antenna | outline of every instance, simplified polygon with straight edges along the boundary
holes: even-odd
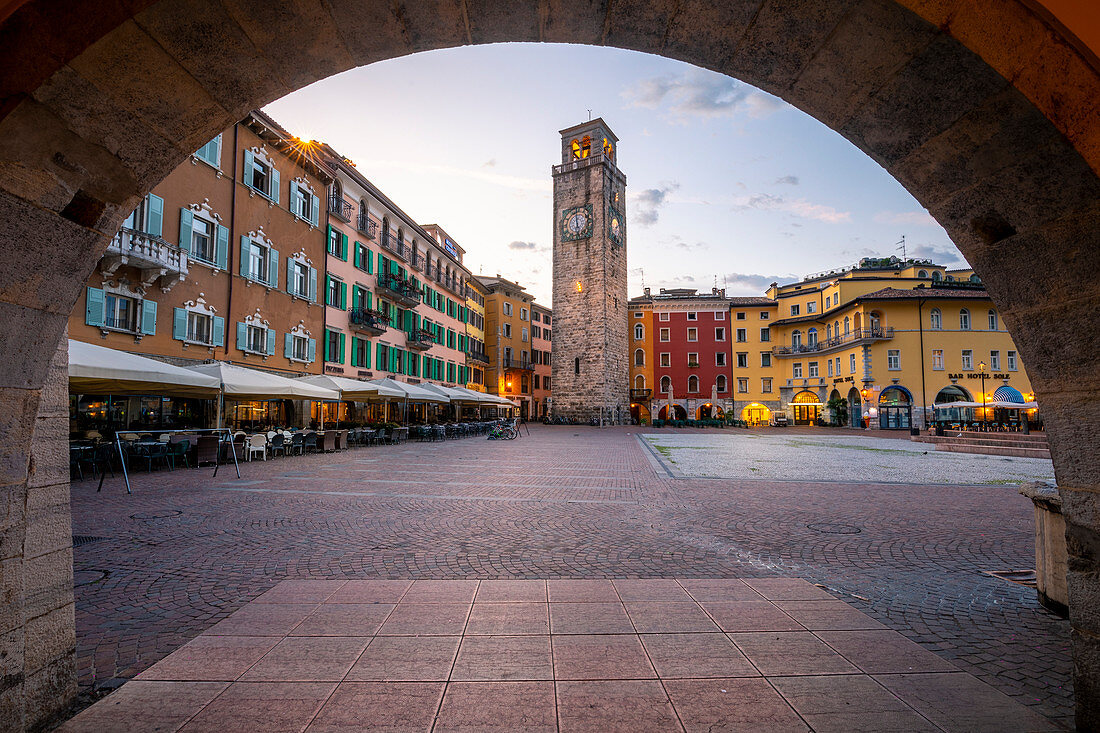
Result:
[[[592,112],[592,110],[591,109],[587,109],[588,115],[588,120],[591,121],[592,117],[591,118]]]
[[[902,259],[905,260],[907,259],[906,250],[906,238],[904,234],[903,234],[899,243],[897,244],[901,245],[895,248],[902,250]]]

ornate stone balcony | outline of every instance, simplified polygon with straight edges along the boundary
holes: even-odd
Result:
[[[141,271],[141,283],[146,288],[151,288],[159,279],[162,291],[166,292],[179,282],[185,280],[189,270],[188,256],[181,248],[153,235],[122,227],[111,241],[100,263],[100,269],[106,276],[112,276],[120,267],[125,266],[136,268]]]

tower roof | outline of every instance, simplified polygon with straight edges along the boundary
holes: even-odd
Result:
[[[559,134],[565,137],[574,135],[582,132],[589,131],[598,127],[602,128],[612,140],[614,142],[618,142],[618,139],[609,126],[600,116],[589,121],[572,126],[559,131]]]

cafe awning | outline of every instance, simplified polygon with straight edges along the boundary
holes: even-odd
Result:
[[[453,403],[475,403],[479,401],[473,394],[463,389],[450,387],[428,383],[417,385],[417,386],[447,398]]]
[[[420,386],[394,380],[390,378],[374,380],[367,383],[380,387],[384,387],[392,391],[401,392],[402,398],[412,402],[450,403],[449,398],[426,389]]]
[[[152,359],[109,348],[69,339],[69,388],[71,393],[118,395],[155,395],[206,398],[216,397],[221,385],[216,378]]]
[[[221,362],[189,366],[190,371],[215,377],[219,382],[226,397],[242,400],[297,399],[314,400],[340,400],[340,392],[310,384],[298,379],[292,379],[269,373]]]
[[[401,398],[405,395],[398,390],[365,381],[330,375],[314,375],[306,377],[301,377],[294,380],[319,387],[336,391],[340,393],[340,399],[347,401],[372,401],[383,400],[387,398]]]

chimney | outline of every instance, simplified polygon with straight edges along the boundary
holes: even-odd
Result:
[[[651,297],[651,288],[649,287],[645,287],[644,290],[644,295],[647,297]]]

